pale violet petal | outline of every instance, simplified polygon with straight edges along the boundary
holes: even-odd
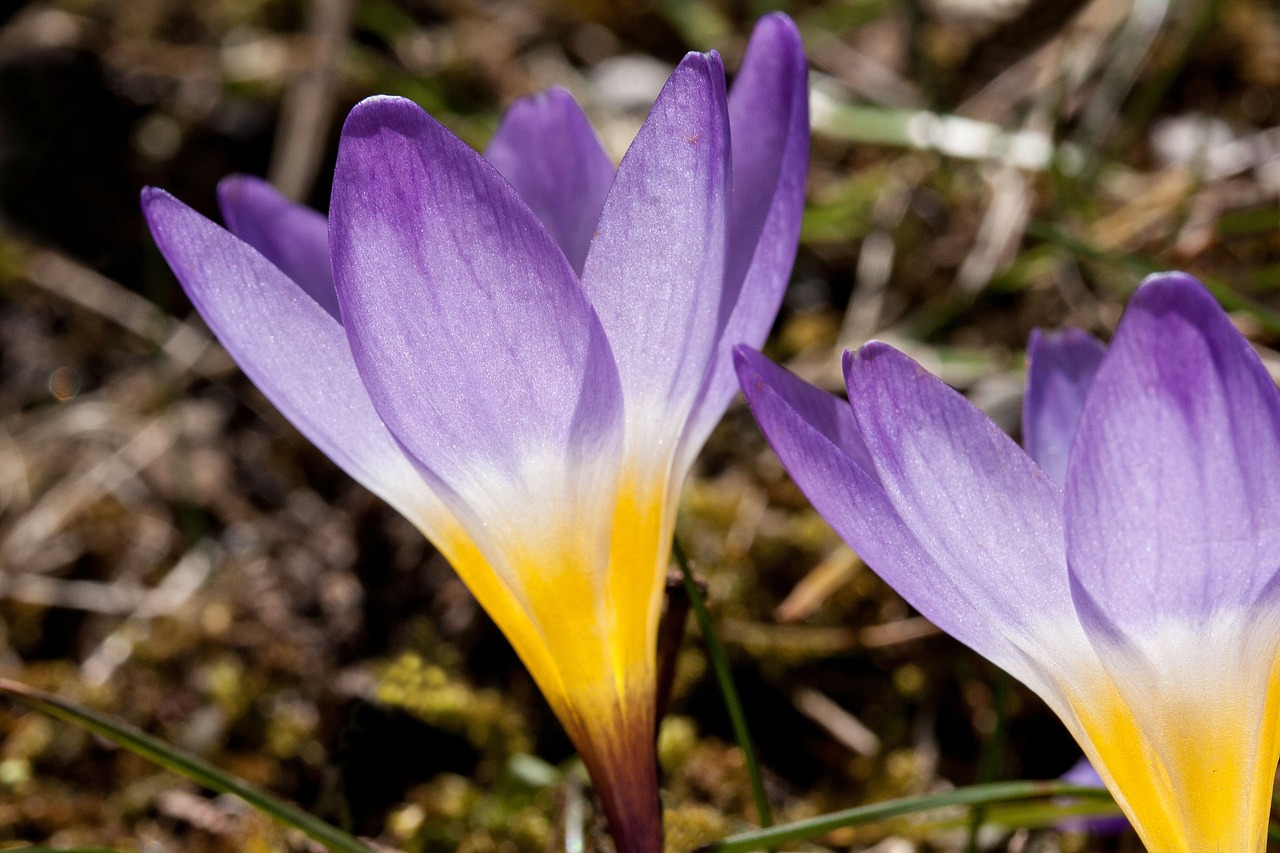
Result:
[[[507,111],[484,156],[513,186],[557,242],[576,272],[581,272],[614,176],[614,167],[585,115],[569,92],[557,86],[537,94],[519,99]]]
[[[764,16],[754,29],[742,66],[727,97],[732,146],[733,187],[727,260],[720,313],[722,325],[717,350],[682,439],[675,470],[677,482],[682,479],[738,388],[733,369],[732,349],[740,344],[758,348],[766,339],[783,299],[795,257],[804,205],[809,147],[808,78],[803,46],[794,23],[783,14]]]
[[[339,150],[330,215],[330,245],[342,316],[356,362],[378,412],[497,568],[544,558],[594,566],[607,543],[611,514],[599,510],[615,500],[622,426],[619,381],[603,329],[565,257],[525,203],[489,163],[409,100],[380,96],[358,104],[346,121]]]
[[[619,167],[586,262],[583,283],[604,324],[617,362],[625,400],[628,456],[645,456],[647,466],[667,467],[713,355],[724,270],[729,194],[730,156],[724,74],[718,55],[690,53],[672,74]]]
[[[339,309],[330,265],[326,218],[318,212],[289,200],[265,180],[245,175],[231,175],[218,182],[218,200],[229,231],[257,250],[304,290],[335,319],[339,319]]]
[[[1028,347],[1028,376],[1022,418],[1023,444],[1028,454],[1061,489],[1065,481],[1068,454],[1087,392],[1105,352],[1103,343],[1082,330],[1068,329],[1056,332],[1033,331]]]
[[[247,375],[297,428],[350,475],[418,525],[433,530],[439,528],[446,513],[375,412],[359,376],[341,325],[281,271],[248,245],[160,189],[146,189],[142,197],[142,208],[159,248],[203,318]]]

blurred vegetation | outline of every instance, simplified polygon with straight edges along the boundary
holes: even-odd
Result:
[[[360,97],[379,92],[411,96],[473,145],[482,146],[514,97],[557,83],[580,98],[611,152],[620,157],[669,69],[686,50],[717,48],[735,68],[754,18],[781,7],[800,23],[812,64],[814,147],[802,249],[769,352],[811,380],[838,390],[840,351],[874,336],[898,343],[1015,431],[1026,336],[1033,326],[1076,325],[1107,336],[1129,292],[1146,272],[1178,266],[1208,281],[1274,369],[1280,318],[1280,10],[1268,0],[811,0],[560,0],[210,0],[54,0],[0,5],[0,673],[119,716],[393,850],[504,852],[608,848],[571,747],[513,653],[445,563],[410,526],[336,470],[271,408],[205,332],[147,236],[135,203],[141,185],[159,184],[213,217],[216,180],[232,171],[264,175],[324,211],[341,117]],[[687,490],[679,534],[700,575],[734,664],[779,820],[981,780],[1056,777],[1079,757],[1070,737],[1034,697],[924,622],[845,549],[792,485],[739,405],[714,435]],[[227,798],[214,798],[133,756],[17,705],[0,702],[0,850],[35,844],[199,853],[307,850],[306,844]],[[680,655],[672,708],[659,736],[670,849],[687,850],[755,819],[741,757],[693,627]],[[991,819],[974,841],[982,850],[1139,851],[1135,837],[1022,826],[1014,809]],[[964,813],[945,825],[898,821],[831,835],[824,848],[888,851],[962,850],[970,840]]]

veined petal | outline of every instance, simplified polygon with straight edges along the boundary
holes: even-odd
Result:
[[[852,411],[888,501],[923,551],[963,596],[972,619],[985,622],[1060,681],[1093,658],[1073,609],[1062,542],[1061,493],[1048,478],[1007,435],[962,396],[892,347],[874,342],[845,357],[845,373]],[[1063,701],[1035,682],[1029,684],[1059,710]]]
[[[1038,329],[1033,331],[1028,346],[1029,367],[1022,417],[1023,444],[1029,456],[1061,488],[1065,481],[1068,454],[1087,392],[1105,352],[1104,344],[1080,329],[1068,329],[1057,332],[1042,332]]]
[[[541,561],[576,567],[603,565],[610,515],[599,510],[615,501],[621,428],[621,402],[616,371],[603,330],[565,258],[536,217],[490,164],[410,101],[380,96],[358,104],[345,124],[337,163],[330,222],[330,238],[340,305],[355,359],[379,414],[473,534],[487,533],[481,549],[495,569],[519,574]]]
[[[333,317],[340,321],[339,309],[330,265],[326,218],[317,211],[289,200],[264,180],[246,175],[233,175],[225,178],[218,184],[218,201],[229,230],[272,262]]]
[[[752,267],[765,267],[756,272],[764,280],[753,283],[775,296],[774,311],[781,298],[778,278],[785,287],[797,245],[807,172],[809,139],[807,66],[799,31],[789,17],[777,12],[761,19],[753,30],[741,67],[727,98],[732,143],[733,193],[726,278],[727,304],[737,308],[741,300],[737,297]],[[762,312],[758,307],[744,306],[743,311]]]
[[[913,598],[901,576],[884,575],[916,608],[1034,689],[1060,716],[1107,779],[1109,786],[1140,828],[1142,815],[1161,833],[1175,824],[1152,814],[1169,814],[1163,787],[1134,757],[1151,755],[1150,741],[1100,661],[1075,612],[1068,583],[1059,488],[1000,429],[964,398],[890,346],[873,343],[846,357],[845,370],[853,414],[887,501],[935,571],[917,584],[920,588]],[[986,630],[1007,642],[1015,654],[999,656],[1000,647],[979,633]],[[1152,850],[1191,850],[1155,845]],[[1176,837],[1149,833],[1147,839]]]
[[[798,244],[809,158],[808,71],[802,43],[794,23],[783,14],[772,14],[761,19],[754,29],[742,66],[727,97],[732,146],[733,192],[718,350],[686,429],[675,471],[675,481],[680,482],[738,388],[733,369],[733,348],[741,343],[756,348],[764,342],[780,307],[789,280]]]
[[[542,224],[495,169],[412,103],[381,97],[358,104],[343,128],[329,225],[336,283],[353,355],[379,412],[459,518],[462,529],[439,545],[511,641],[568,731],[600,787],[619,842],[644,851],[656,849],[659,818],[653,757],[654,648],[649,630],[657,539],[649,542],[637,595],[617,596],[618,578],[634,576],[617,565],[616,519],[626,519],[629,496],[620,460],[623,436],[621,388],[605,333],[567,261]]]
[[[714,351],[724,267],[729,196],[730,157],[723,68],[717,54],[688,54],[670,77],[618,169],[586,261],[583,282],[607,332],[617,361],[625,402],[628,457],[643,456],[643,468],[658,470],[663,480]]]
[[[155,241],[201,316],[252,381],[302,433],[350,475],[430,534],[448,522],[448,513],[431,492],[376,413],[361,382],[341,325],[279,269],[254,249],[160,189],[148,188],[142,193],[142,207]]]
[[[1280,694],[1276,663],[1280,640],[1280,602],[1276,595],[1280,553],[1280,395],[1253,351],[1205,289],[1191,277],[1175,274],[1149,278],[1133,297],[1089,391],[1070,456],[1065,489],[1067,547],[1073,590],[1083,624],[1117,687],[1125,709],[1152,741],[1145,770],[1163,781],[1162,804],[1184,850],[1262,850],[1276,760]],[[1135,808],[1138,831],[1157,824]]]
[[[375,410],[359,374],[343,327],[275,266],[253,248],[161,190],[146,189],[142,198],[143,209],[158,246],[199,312],[242,369],[293,424],[350,475],[415,523],[445,554],[524,659],[559,714],[578,723],[577,738],[600,738],[599,728],[587,724],[620,704],[613,675],[615,650],[605,641],[607,626],[595,609],[598,595],[579,565],[551,567],[547,584],[529,590],[513,589],[509,579],[498,575],[442,501],[429,488]],[[651,705],[633,697],[628,702],[641,708],[613,720],[605,735],[623,731],[625,743],[637,740],[636,731],[652,734]],[[584,683],[588,673],[605,682],[593,689],[568,690],[565,681]],[[548,638],[544,632],[546,624],[573,625],[577,627]],[[596,643],[574,643],[587,635],[599,638]],[[571,582],[556,585],[568,570]],[[644,683],[630,688],[643,696]],[[583,752],[595,743],[587,739]]]
[[[517,100],[507,111],[484,156],[513,186],[558,243],[575,271],[580,274],[615,172],[614,167],[585,115],[571,94],[563,88],[554,87],[543,92]]]
[[[1206,624],[1219,614],[1232,615],[1272,599],[1280,559],[1280,394],[1255,353],[1204,288],[1188,276],[1172,275],[1149,278],[1131,300],[1092,387],[1082,413],[1067,476],[1067,545],[1076,585],[1091,598],[1115,634],[1135,636],[1169,619]]]
[[[873,570],[935,624],[1041,693],[1054,697],[1054,689],[1041,671],[1010,638],[1009,623],[1015,623],[1014,637],[1027,633],[1025,626],[1015,624],[1024,617],[1025,603],[1014,600],[1015,594],[966,570],[966,566],[953,558],[941,563],[922,548],[916,531],[906,524],[879,480],[849,404],[806,383],[744,346],[734,352],[742,389],[760,427],[788,471],[816,509]]]

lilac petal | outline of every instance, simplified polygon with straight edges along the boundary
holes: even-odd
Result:
[[[783,14],[772,14],[761,19],[754,31],[741,68],[727,99],[732,143],[733,195],[731,207],[728,252],[721,316],[723,325],[715,361],[702,389],[684,437],[678,473],[689,467],[737,390],[731,354],[738,343],[758,348],[767,336],[781,304],[795,258],[804,203],[809,151],[808,76],[803,46],[794,23]]]
[[[1132,298],[1090,390],[1072,448],[1066,480],[1067,547],[1075,591],[1086,599],[1080,611],[1102,633],[1136,636],[1165,621],[1202,626],[1218,615],[1230,616],[1274,595],[1280,556],[1280,394],[1255,353],[1206,290],[1190,276],[1171,274],[1150,277]]]
[[[921,545],[920,532],[908,525],[879,480],[849,404],[798,379],[747,347],[735,349],[735,361],[743,392],[760,427],[788,471],[816,509],[865,562],[912,605],[941,628],[1043,694],[1054,692],[1040,671],[1009,638],[1027,633],[1018,622],[1028,615],[1020,596],[993,578],[987,578],[949,554],[938,560]]]
[[[375,412],[357,372],[343,328],[287,276],[254,249],[160,189],[148,188],[142,194],[142,209],[157,244],[201,316],[252,381],[301,432],[352,477],[420,526],[431,528],[444,512]]]
[[[223,216],[229,230],[272,262],[333,317],[340,320],[339,309],[330,264],[326,218],[315,210],[290,201],[266,181],[248,175],[233,175],[225,178],[218,184],[218,197]]]
[[[569,91],[556,87],[516,101],[506,113],[484,157],[507,179],[546,227],[565,254],[575,271],[581,273],[615,170],[585,115]]]
[[[1065,482],[1068,453],[1087,392],[1105,352],[1105,345],[1083,330],[1073,329],[1044,333],[1037,329],[1033,331],[1028,347],[1029,366],[1022,421],[1023,444],[1028,454],[1060,488]]]
[[[586,262],[583,282],[613,345],[626,402],[628,447],[657,459],[670,457],[713,356],[724,268],[729,190],[729,143],[723,68],[718,55],[689,53],[672,74],[619,167]]]
[[[888,501],[940,572],[968,601],[969,617],[990,623],[1032,658],[1060,674],[1079,665],[1081,654],[1092,657],[1073,610],[1062,544],[1061,493],[1042,471],[982,412],[907,356],[884,344],[871,343],[844,358],[851,408]],[[934,612],[915,605],[932,618]]]
[[[604,332],[563,254],[523,201],[491,165],[409,100],[378,96],[356,105],[345,123],[338,155],[330,217],[330,241],[339,300],[355,360],[379,414],[456,510],[470,504],[480,515],[464,522],[472,532],[493,523],[486,511],[509,512],[515,502],[530,514],[573,510],[577,500],[602,500],[612,487],[612,475],[584,463],[609,459],[621,438],[621,402],[617,374]]]
[[[1122,713],[1099,714],[1104,719],[1132,719],[1125,729],[1140,731],[1148,743],[1117,761],[1100,747],[1109,769],[1153,779],[1158,796],[1134,801],[1134,824],[1151,849],[1174,849],[1158,835],[1179,836],[1178,850],[1262,850],[1278,752],[1276,663],[1280,640],[1280,602],[1274,593],[1280,558],[1280,499],[1274,487],[1280,472],[1280,395],[1254,352],[1201,284],[1188,276],[1175,274],[1150,277],[1133,296],[1090,388],[1069,455],[1065,491],[1066,544],[1073,593],[1080,619],[1124,706]]]

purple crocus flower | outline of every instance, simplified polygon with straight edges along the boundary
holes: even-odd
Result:
[[[924,615],[1035,690],[1066,723],[1147,845],[1158,852],[1263,851],[1280,740],[1280,487],[1280,394],[1254,352],[1203,287],[1185,274],[1149,277],[1133,296],[1108,349],[1077,332],[1034,339],[1025,421],[1030,457],[965,399],[899,351],[875,342],[845,356],[848,403],[807,385],[746,347],[737,349],[738,374],[757,420],[789,471],[819,511],[880,575]]]
[[[662,849],[654,749],[655,641],[677,498],[692,461],[735,391],[731,347],[763,342],[782,298],[798,240],[808,156],[807,71],[798,32],[786,16],[772,14],[757,25],[731,93],[717,54],[689,54],[673,73],[621,164],[615,169],[570,94],[554,89],[515,103],[483,158],[408,100],[378,96],[356,105],[343,128],[328,222],[252,178],[230,177],[219,188],[228,232],[156,188],[143,191],[143,207],[157,244],[206,322],[265,395],[337,464],[415,523],[447,557],[527,665],[588,765],[620,851],[648,853]]]

